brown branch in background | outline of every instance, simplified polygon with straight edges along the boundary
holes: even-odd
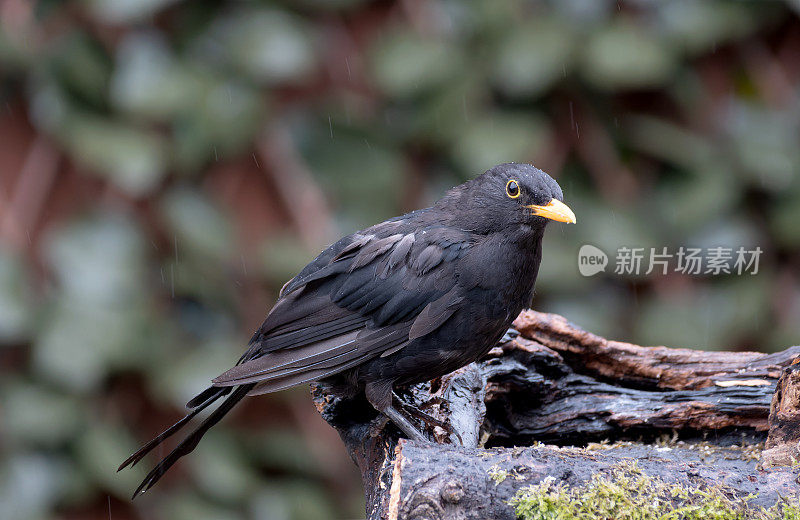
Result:
[[[752,44],[741,49],[742,61],[749,73],[748,75],[756,84],[768,104],[777,109],[787,109],[796,101],[796,90],[784,71],[781,63],[771,51],[761,42],[753,42]]]
[[[776,53],[782,68],[789,82],[793,85],[800,83],[800,58],[796,49],[800,48],[800,30],[793,28],[783,39]]]
[[[535,165],[544,171],[548,172],[558,179],[563,168],[568,158],[571,149],[571,145],[569,141],[565,139],[559,138],[556,132],[552,132],[547,142],[542,148],[542,152],[536,157],[531,159]]]
[[[303,440],[309,450],[318,472],[335,492],[335,497],[342,500],[361,491],[355,479],[349,477],[357,472],[350,459],[343,450],[333,450],[330,446],[336,446],[339,442],[335,431],[320,421],[318,414],[302,391],[292,395],[288,408]]]
[[[307,166],[298,153],[288,132],[274,124],[265,134],[258,144],[258,153],[274,183],[277,192],[282,201],[304,244],[312,250],[318,249],[329,242],[334,233],[332,219],[325,196],[315,181]]]
[[[347,26],[338,19],[324,26],[324,39],[325,37],[324,60],[325,70],[333,85],[338,89],[344,89],[357,91],[364,94],[369,90],[366,71],[362,56],[362,52]],[[334,91],[339,95],[342,91]],[[376,107],[371,107],[372,111]]]
[[[50,145],[46,138],[39,136],[30,146],[25,161],[17,178],[16,182],[0,215],[0,235],[6,243],[17,249],[25,248],[30,230],[35,227],[38,220],[43,206],[51,189],[57,173],[60,155],[58,151]]]
[[[775,288],[772,294],[769,295],[770,304],[776,317],[776,323],[777,327],[785,327],[787,331],[791,325],[796,322],[798,316],[800,316],[800,301],[795,296],[794,290],[800,283],[800,277],[795,267],[787,265],[781,268],[777,274]],[[800,252],[796,252],[796,258],[795,265],[800,264]]]
[[[35,21],[35,4],[26,0],[2,0],[0,3],[0,22],[4,33],[15,45],[31,47],[39,44],[41,36],[40,31]]]
[[[420,36],[425,37],[435,37],[439,27],[435,19],[436,18],[435,7],[427,0],[401,0],[400,5],[409,23]]]
[[[571,108],[574,126],[572,144],[590,174],[594,177],[597,188],[602,191],[604,198],[609,201],[616,202],[633,200],[638,190],[638,184],[632,172],[622,164],[611,137],[601,123],[589,108],[575,103]]]

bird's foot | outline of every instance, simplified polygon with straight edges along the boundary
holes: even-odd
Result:
[[[392,406],[388,406],[383,412],[408,438],[410,440],[425,443],[429,443],[434,442],[429,439],[418,429],[410,421],[404,414]]]
[[[402,408],[410,415],[432,427],[439,427],[446,430],[451,427],[449,424],[434,417],[424,412],[414,405],[408,403],[400,402]]]
[[[502,338],[499,343],[501,344],[509,342],[515,339],[520,336],[520,332],[513,327],[508,329]]]
[[[463,445],[463,440],[458,432],[454,429],[450,423],[438,419],[424,412],[414,405],[403,401],[396,394],[395,397],[405,412],[419,420],[425,423],[432,428],[438,427],[444,430],[450,436],[455,435],[458,439],[460,444]]]
[[[418,409],[423,410],[429,409],[436,405],[440,405],[447,402],[445,398],[441,396],[435,395],[430,397],[423,403],[419,405]]]
[[[374,438],[381,436],[388,423],[390,422],[390,418],[386,415],[380,414],[369,423],[369,436]]]

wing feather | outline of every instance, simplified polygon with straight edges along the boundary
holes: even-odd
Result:
[[[456,294],[456,290],[453,289],[438,299],[428,304],[419,314],[414,321],[409,333],[409,340],[413,341],[415,339],[426,335],[440,327],[446,321],[450,318],[464,298]]]
[[[379,356],[391,355],[416,339],[431,333],[448,320],[456,310],[462,299],[452,263],[468,249],[469,241],[466,233],[443,228],[402,230],[402,221],[382,229],[367,230],[343,239],[324,252],[284,288],[283,296],[253,338],[247,353],[236,366],[214,379],[213,384],[220,387],[257,384],[250,393],[265,393],[332,375]]]
[[[233,386],[253,382],[273,379],[313,367],[357,350],[356,339],[359,332],[353,331],[346,334],[306,346],[292,349],[269,353],[236,366],[217,377],[212,381],[215,386]]]

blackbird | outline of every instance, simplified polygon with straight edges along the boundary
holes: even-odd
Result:
[[[507,163],[496,166],[477,177],[452,189],[432,206],[400,216],[344,237],[326,249],[281,289],[278,299],[236,365],[213,380],[211,386],[186,403],[190,412],[123,462],[119,469],[135,464],[203,410],[223,398],[221,404],[147,475],[133,496],[150,489],[177,460],[194,449],[203,435],[244,397],[273,392],[320,379],[354,393],[363,392],[374,408],[385,415],[411,440],[428,440],[393,403],[393,387],[426,381],[443,375],[481,358],[501,338],[519,312],[531,302],[542,253],[542,237],[548,220],[575,223],[575,215],[562,201],[562,190],[553,178],[530,164]]]

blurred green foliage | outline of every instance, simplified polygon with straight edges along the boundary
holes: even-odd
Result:
[[[10,146],[0,159],[0,214],[4,240],[0,251],[0,518],[306,519],[359,517],[362,505],[356,473],[326,426],[293,410],[313,411],[303,389],[256,400],[242,413],[214,429],[175,474],[133,505],[128,500],[144,468],[115,474],[115,467],[141,442],[178,417],[183,403],[234,361],[283,282],[325,245],[308,233],[293,206],[317,189],[331,207],[316,220],[329,239],[432,201],[447,188],[501,161],[531,161],[557,176],[580,224],[550,229],[534,307],[563,314],[588,330],[633,342],[702,348],[779,349],[798,342],[800,331],[800,118],[798,2],[543,0],[300,1],[42,0],[6,3],[0,23],[0,95],[8,113],[0,122],[31,139],[44,136],[62,158],[54,181],[37,169],[30,184],[56,190],[33,217],[15,221],[22,176]],[[581,276],[577,269],[577,249],[586,242],[612,253],[619,247],[759,246],[765,251],[758,276]],[[24,122],[12,119],[19,106]]]

